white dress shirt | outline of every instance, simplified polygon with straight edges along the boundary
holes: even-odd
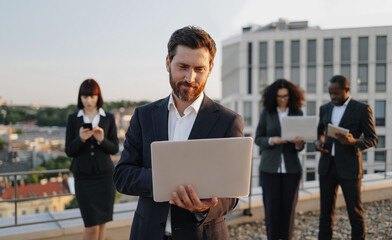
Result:
[[[344,103],[342,106],[334,106],[332,111],[331,120],[332,125],[337,126],[339,126],[341,120],[349,102],[351,99],[351,95]],[[331,156],[335,156],[335,144],[333,143],[331,151]]]
[[[92,123],[92,127],[94,128],[94,127],[98,126],[100,120],[100,116],[101,116],[105,117],[106,115],[105,111],[101,108],[98,109],[98,114],[94,117],[93,121],[90,120],[86,114],[85,116],[83,109],[80,109],[78,112],[77,117],[79,117],[83,116],[83,122],[86,123]]]
[[[277,112],[279,117],[280,127],[282,124],[282,118],[288,116],[289,108],[285,108],[287,109],[283,112],[277,106]],[[281,157],[281,164],[278,169],[277,172],[280,173],[287,173],[287,171],[285,167],[284,156],[282,152]],[[271,143],[271,139],[270,137],[268,141],[270,145],[275,145]]]
[[[204,97],[203,91],[200,96],[189,106],[184,110],[184,115],[181,117],[176,107],[172,94],[170,96],[168,106],[169,115],[168,118],[168,135],[169,141],[181,141],[188,140],[191,131],[202,102]],[[170,217],[171,213],[171,209],[169,207],[169,212],[166,225],[165,232],[167,233],[171,233],[171,222]]]

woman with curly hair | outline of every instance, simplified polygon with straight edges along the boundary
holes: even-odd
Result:
[[[281,118],[289,116],[302,116],[304,112],[300,109],[303,105],[304,95],[301,89],[286,79],[279,79],[264,89],[262,96],[263,110],[261,114],[256,133],[255,143],[261,148],[261,160],[259,168],[260,184],[263,191],[263,198],[268,239],[272,240],[279,239],[292,239],[293,233],[295,213],[295,208],[297,201],[302,169],[298,155],[298,152],[304,148],[304,142],[299,135],[292,141],[281,140]]]

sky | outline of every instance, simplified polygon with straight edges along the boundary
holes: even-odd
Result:
[[[17,105],[28,105],[33,104],[62,107],[71,104],[76,104],[78,89],[84,79],[93,78],[100,84],[105,101],[131,100],[136,101],[146,100],[152,101],[168,96],[171,91],[165,64],[167,52],[166,44],[172,32],[179,28],[189,25],[199,26],[208,32],[216,41],[217,51],[214,68],[208,80],[205,93],[214,99],[221,99],[221,53],[222,41],[233,36],[241,34],[242,27],[249,24],[265,25],[283,18],[293,21],[307,20],[310,26],[318,26],[322,29],[392,25],[392,1],[388,0],[266,0],[167,0],[163,1],[155,0],[38,0],[0,0],[0,96],[5,102]]]

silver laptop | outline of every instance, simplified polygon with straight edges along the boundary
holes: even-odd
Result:
[[[315,116],[288,116],[290,117],[286,117],[282,118],[281,131],[281,138],[284,140],[293,140],[296,136],[300,136],[305,141],[309,142],[317,140],[317,124],[318,118]]]
[[[193,185],[200,199],[216,197],[220,198],[233,197],[244,197],[248,195],[250,186],[253,139],[249,137],[239,137],[235,138],[203,139],[198,140],[176,141],[166,141],[152,142],[151,147],[152,173],[153,185],[153,195],[154,201],[160,202],[172,200],[171,193],[177,190],[179,185]]]

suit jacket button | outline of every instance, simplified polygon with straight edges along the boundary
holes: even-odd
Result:
[[[90,155],[93,156],[94,156],[94,152],[91,152]]]
[[[91,147],[92,150],[94,147],[94,145],[89,146]]]

